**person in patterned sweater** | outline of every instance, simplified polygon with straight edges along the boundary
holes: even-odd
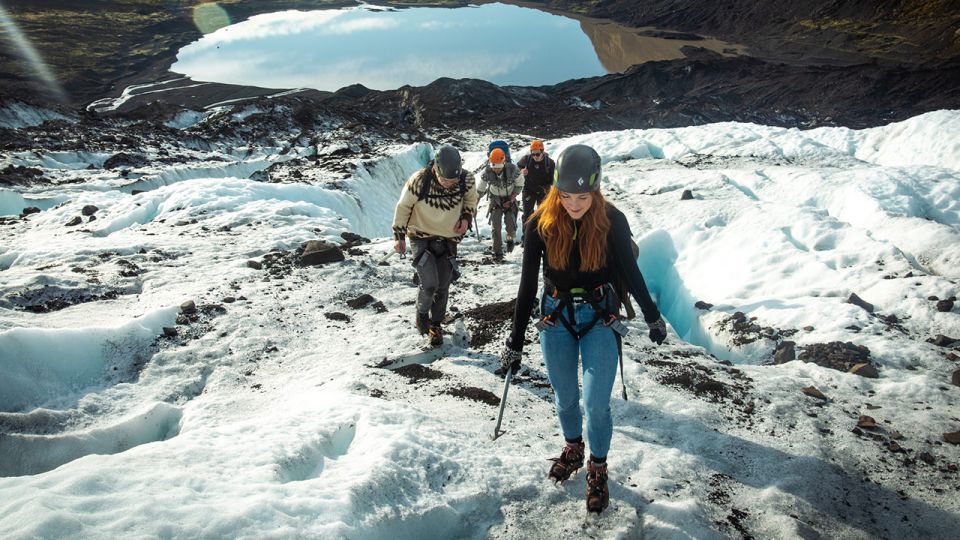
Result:
[[[399,253],[405,253],[407,238],[411,242],[412,262],[419,279],[415,324],[421,335],[429,335],[430,346],[442,345],[442,324],[447,306],[450,284],[459,274],[457,270],[457,245],[469,229],[476,213],[478,197],[473,174],[463,169],[459,151],[448,144],[437,148],[434,159],[407,179],[396,207],[393,223],[394,249]]]

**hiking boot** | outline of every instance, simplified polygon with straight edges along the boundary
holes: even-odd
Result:
[[[438,326],[430,326],[429,331],[430,340],[429,341],[430,346],[437,347],[443,345],[442,329]]]
[[[588,469],[586,479],[586,505],[588,512],[593,512],[598,514],[604,510],[609,504],[609,493],[607,484],[608,476],[606,463],[596,464],[591,459],[588,463]]]
[[[562,450],[559,458],[549,458],[554,462],[550,469],[548,477],[556,483],[562,482],[566,480],[577,470],[583,466],[584,458],[584,451],[585,447],[584,442],[581,440],[577,442],[567,442],[565,446]]]
[[[502,252],[497,252],[493,254],[493,261],[497,263],[499,263],[503,262],[504,257]]]
[[[514,239],[510,237],[508,237],[506,243],[506,251],[509,253],[513,251],[514,247]]]
[[[416,317],[416,327],[420,334],[422,336],[427,334],[429,330],[430,326],[429,314],[417,312]]]

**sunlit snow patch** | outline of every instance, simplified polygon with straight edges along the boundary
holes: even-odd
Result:
[[[182,415],[181,409],[167,403],[159,402],[110,426],[82,431],[55,435],[0,434],[0,476],[16,476],[36,474],[51,470],[61,465],[90,454],[116,454],[140,445],[169,439],[179,433],[179,422]]]
[[[70,199],[64,195],[39,198],[33,198],[25,197],[19,193],[9,190],[0,190],[0,216],[9,216],[21,214],[25,208],[30,207],[38,208],[41,210],[47,210]]]
[[[147,362],[151,353],[151,342],[162,333],[163,326],[172,326],[176,315],[176,308],[165,308],[151,313],[116,328],[82,328],[60,329],[34,328],[14,328],[0,333],[0,370],[4,375],[0,380],[0,411],[19,411],[53,402],[70,403],[85,391],[98,386],[116,384],[133,366]]]

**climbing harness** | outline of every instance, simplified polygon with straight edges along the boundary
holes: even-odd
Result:
[[[578,341],[583,337],[599,322],[608,327],[613,331],[617,342],[618,354],[621,377],[623,399],[627,400],[623,370],[622,338],[626,336],[628,329],[619,319],[618,309],[619,301],[612,285],[607,282],[590,289],[578,288],[573,288],[567,291],[562,291],[554,287],[546,287],[544,296],[551,296],[559,301],[555,308],[548,314],[543,315],[535,325],[537,331],[542,331],[549,327],[556,327],[558,320],[568,332]],[[574,312],[575,305],[586,303],[593,308],[594,318],[579,331],[575,329],[576,322]],[[545,311],[545,297],[542,302],[541,313]]]

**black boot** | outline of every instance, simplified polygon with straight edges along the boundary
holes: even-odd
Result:
[[[567,442],[565,446],[562,450],[559,458],[549,458],[555,463],[551,466],[548,477],[556,482],[562,482],[566,480],[577,470],[583,466],[585,445],[582,440],[574,442]]]
[[[421,336],[425,335],[428,333],[430,326],[429,314],[417,312],[415,324],[417,329]]]
[[[606,463],[594,463],[591,459],[588,463],[588,470],[586,478],[586,504],[588,512],[600,513],[609,505],[609,493],[607,483],[608,476]]]

